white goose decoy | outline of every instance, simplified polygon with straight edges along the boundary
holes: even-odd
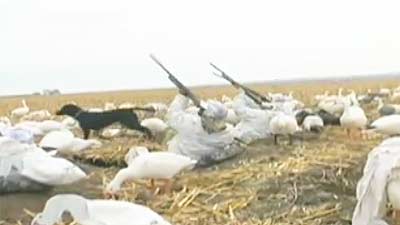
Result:
[[[400,105],[390,104],[384,104],[382,98],[378,98],[378,108],[377,108],[380,115],[383,116],[391,115],[396,114],[400,114]]]
[[[172,181],[171,180],[175,175],[184,170],[191,170],[196,165],[197,161],[193,160],[188,157],[170,152],[149,152],[145,147],[135,147],[131,148],[126,159],[128,167],[120,170],[106,188],[106,192],[110,194],[116,194],[120,189],[124,181],[136,179],[161,179],[165,181],[164,189],[168,194],[171,190]]]
[[[144,106],[144,108],[150,108],[154,109],[155,113],[156,114],[160,116],[162,116],[166,114],[168,110],[168,106],[166,104],[159,102],[155,102],[153,103],[149,103]]]
[[[11,116],[15,118],[19,118],[29,113],[30,111],[30,110],[26,103],[25,99],[23,99],[22,101],[22,105],[24,106],[15,109],[11,111]]]
[[[363,225],[376,218],[381,219],[387,214],[387,203],[391,204],[394,211],[393,216],[399,221],[400,199],[400,142],[398,138],[395,140],[386,140],[369,153],[367,162],[364,168],[363,175],[357,185],[357,201],[358,201],[353,214],[352,225]]]
[[[320,133],[323,129],[324,125],[324,123],[321,117],[317,115],[308,115],[310,116],[306,116],[303,122],[302,127],[307,131],[311,131],[316,133]]]
[[[52,120],[45,120],[39,123],[38,124],[38,128],[42,130],[43,134],[44,132],[45,134],[50,132],[53,131],[63,130],[67,128],[66,125],[60,122]]]
[[[121,135],[122,135],[122,129],[116,128],[106,128],[108,129],[105,129],[101,132],[101,136],[105,138],[110,138],[117,137]]]
[[[0,137],[0,192],[36,191],[43,190],[40,188],[62,185],[71,184],[80,180],[86,177],[86,175],[81,169],[65,159],[52,157],[44,151],[34,145],[22,144],[12,139],[5,137]]]
[[[390,96],[391,92],[391,90],[387,88],[382,88],[379,90],[379,94],[383,95],[384,96]]]
[[[342,93],[343,89],[341,87],[338,92],[338,95],[335,95],[327,96],[321,100],[318,104],[318,107],[330,113],[331,114],[337,115],[337,114],[341,115],[343,113],[345,105],[345,99],[342,95]]]
[[[52,131],[62,130],[67,128],[68,127],[64,124],[60,122],[51,120],[40,121],[42,122],[32,121],[24,121],[19,123],[15,125],[15,127],[24,129],[29,130],[34,133],[35,136],[41,136]]]
[[[39,111],[34,111],[29,113],[21,118],[21,120],[27,120],[40,121],[47,120],[51,118],[51,113],[47,110],[37,110]]]
[[[359,106],[358,99],[357,101],[355,92],[353,92],[348,96],[350,101],[346,101],[344,112],[340,118],[340,122],[341,126],[347,129],[347,132],[348,136],[352,137],[352,130],[357,129],[360,131],[360,137],[361,135],[361,130],[365,128],[367,124],[368,120],[363,109]]]
[[[106,102],[104,106],[104,110],[106,111],[113,110],[117,109],[117,108],[114,103],[110,102]]]
[[[145,154],[149,153],[148,149],[146,147],[140,146],[136,146],[138,147],[132,147],[129,152],[125,155],[124,160],[125,162],[128,166],[131,165],[131,164],[137,156],[141,154]]]
[[[100,108],[90,108],[86,110],[89,112],[94,112],[99,113],[100,112],[104,112],[104,109]]]
[[[168,126],[165,122],[158,118],[149,118],[141,121],[141,125],[144,127],[148,128],[152,133],[154,135],[163,134],[168,127]]]
[[[131,102],[126,102],[121,104],[117,107],[120,109],[127,109],[136,107],[136,104],[130,103]]]
[[[292,144],[292,136],[298,129],[297,121],[296,120],[294,116],[283,114],[285,113],[278,113],[276,116],[271,119],[270,124],[269,123],[271,132],[274,136],[274,140],[275,144],[278,144],[278,136],[281,135],[288,135],[290,144]]]
[[[391,101],[396,101],[400,100],[400,91],[397,91],[393,92],[393,93],[391,97]]]
[[[91,148],[98,148],[102,146],[102,144],[100,141],[93,139],[85,140],[80,138],[76,138],[71,131],[67,130],[63,130],[61,131],[54,131],[49,133],[43,137],[39,144],[40,147],[47,150],[56,150],[60,153],[66,154],[71,153],[76,153]]]
[[[271,133],[274,135],[274,140],[275,144],[278,144],[278,136],[281,135],[288,135],[289,137],[289,144],[292,144],[293,138],[293,134],[297,131],[299,130],[298,124],[293,111],[295,106],[292,102],[283,105],[283,111],[280,111],[270,120],[269,125]]]
[[[316,95],[314,98],[315,100],[319,102],[328,97],[329,95],[329,91],[325,91],[324,94],[320,95]]]
[[[63,119],[61,123],[66,127],[69,129],[78,128],[79,128],[79,124],[78,123],[74,118],[70,117],[65,117],[67,118]]]
[[[137,204],[124,201],[108,200],[104,200],[100,199],[90,200],[78,195],[70,194],[60,194],[62,195],[57,195],[51,198],[47,201],[43,211],[36,216],[31,223],[31,225],[52,225],[60,221],[61,217],[64,212],[69,212],[76,222],[82,225],[133,225],[131,224],[140,225],[172,225],[158,214],[147,207]]]
[[[221,98],[221,102],[224,103],[232,102],[232,98],[229,97],[225,95],[224,94]]]
[[[370,125],[369,124],[368,129],[381,134],[393,136],[391,135],[399,135],[400,133],[400,115],[388,115],[390,116],[385,116],[380,118],[376,120]]]

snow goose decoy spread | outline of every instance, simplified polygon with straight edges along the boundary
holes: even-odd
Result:
[[[71,184],[80,180],[86,177],[86,174],[79,168],[67,160],[60,158],[56,158],[51,156],[41,149],[34,145],[22,144],[12,139],[5,137],[0,137],[0,180],[1,188],[0,192],[36,191],[35,187],[40,186],[48,186],[46,187]]]
[[[346,102],[344,112],[340,118],[340,122],[341,126],[347,129],[347,133],[350,138],[353,133],[352,134],[352,130],[357,129],[360,131],[360,137],[361,135],[361,130],[365,128],[367,124],[368,120],[363,109],[360,107],[358,102],[356,98],[356,94],[354,92],[348,96],[350,101]]]
[[[369,153],[367,162],[364,168],[363,175],[357,185],[357,203],[353,214],[352,225],[363,225],[376,218],[383,219],[389,210],[387,206],[389,202],[393,210],[393,217],[399,221],[400,199],[400,142],[398,138],[393,138],[393,140],[388,139]]]
[[[37,215],[36,216],[31,223],[31,225],[52,225],[60,221],[61,217],[64,212],[69,212],[76,222],[82,225],[129,225],[133,224],[142,225],[172,225],[158,214],[145,206],[124,201],[108,200],[94,199],[96,200],[90,200],[78,195],[70,194],[61,194],[53,197],[48,200],[42,212]]]
[[[171,180],[175,175],[184,170],[191,170],[196,165],[197,161],[185,156],[169,152],[148,152],[147,148],[143,147],[135,147],[131,149],[126,157],[128,167],[120,170],[106,188],[106,194],[116,194],[120,190],[121,186],[125,180],[140,179],[161,179],[165,181],[164,189],[166,193],[170,193],[172,184]]]
[[[26,103],[25,99],[22,100],[22,105],[24,106],[14,109],[13,111],[12,109],[11,116],[14,118],[19,118],[29,113],[30,111],[30,110]]]

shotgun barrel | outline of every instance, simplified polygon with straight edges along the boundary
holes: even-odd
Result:
[[[168,77],[173,84],[179,89],[180,93],[184,95],[193,101],[194,105],[200,109],[199,113],[201,114],[203,113],[205,109],[201,106],[200,101],[194,94],[171,73],[153,54],[150,54],[150,58],[164,70],[168,75]]]

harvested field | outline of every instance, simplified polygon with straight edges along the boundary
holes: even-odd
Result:
[[[168,218],[171,223],[177,225],[227,224],[234,225],[260,225],[279,224],[283,225],[318,224],[331,224],[340,225],[351,224],[351,217],[355,203],[355,189],[369,151],[384,138],[379,136],[366,140],[349,140],[344,130],[339,127],[328,127],[321,136],[299,134],[294,145],[282,144],[276,147],[271,139],[263,140],[251,144],[245,153],[238,157],[211,168],[194,170],[178,176],[174,185],[174,191],[171,195],[150,193],[146,188],[146,181],[125,184],[121,199],[144,204]],[[150,150],[162,151],[167,147],[163,143],[150,143],[134,137],[122,137],[110,140],[103,140],[104,144],[102,148],[88,151],[81,155],[72,156],[75,160],[103,167],[94,169],[90,179],[74,187],[52,190],[49,195],[68,192],[80,193],[82,196],[103,198],[102,187],[114,176],[118,169],[125,166],[124,156],[130,146],[141,145],[148,146]],[[154,101],[169,102],[177,91],[164,89],[153,91],[132,91],[41,97],[34,96],[25,98],[32,110],[48,109],[53,112],[66,102],[73,101],[87,107],[102,107],[106,101],[118,103],[131,102],[139,105]],[[400,85],[400,80],[387,80],[383,81],[367,81],[297,84],[277,86],[254,85],[255,89],[262,92],[294,92],[294,96],[309,106],[314,106],[313,96],[327,90],[336,93],[338,88],[353,89],[358,92],[366,92],[367,89],[392,88]],[[45,202],[44,198],[37,199],[31,196],[26,199],[24,195],[15,194],[14,196],[0,196],[0,225],[29,224],[32,215],[39,211]],[[230,87],[206,87],[192,89],[203,98],[221,97],[222,93],[232,97],[237,91]],[[20,98],[1,98],[0,103],[0,115],[6,115],[20,103]],[[370,121],[376,118],[376,104],[364,106]],[[5,204],[20,205],[19,211],[13,213],[10,218]],[[34,207],[24,206],[23,200],[38,202]],[[18,200],[23,203],[9,202]]]

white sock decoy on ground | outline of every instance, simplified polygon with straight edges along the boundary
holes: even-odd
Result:
[[[60,221],[61,217],[64,212],[69,212],[76,222],[82,225],[133,225],[131,224],[140,225],[172,225],[158,214],[149,208],[141,205],[124,201],[108,200],[94,199],[96,200],[90,200],[78,195],[70,194],[61,194],[53,197],[48,200],[42,212],[36,215],[36,217],[32,220],[31,225],[52,225]]]

